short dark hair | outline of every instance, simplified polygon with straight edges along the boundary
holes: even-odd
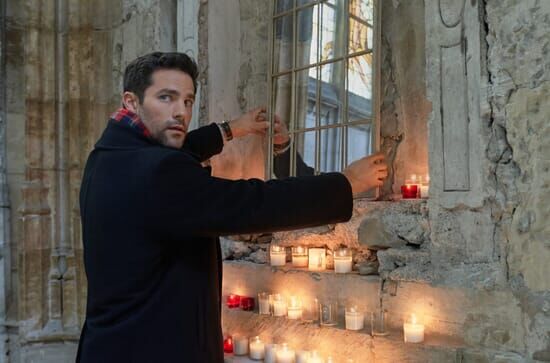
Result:
[[[138,97],[140,103],[143,102],[145,90],[153,83],[151,77],[154,71],[161,69],[175,69],[183,71],[191,77],[194,85],[194,92],[196,93],[197,89],[198,67],[195,61],[190,57],[184,53],[172,52],[154,52],[139,57],[134,60],[125,68],[123,80],[123,84],[124,92],[128,91],[135,93]]]

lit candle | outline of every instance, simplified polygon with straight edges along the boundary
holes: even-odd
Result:
[[[292,248],[292,265],[295,267],[307,267],[308,265],[308,251],[307,247],[298,246]]]
[[[228,308],[238,308],[240,305],[240,296],[235,294],[231,294],[227,296],[226,304]]]
[[[288,319],[295,320],[300,319],[302,316],[302,307],[300,299],[294,296],[291,296],[289,300],[289,304],[287,308],[288,314]]]
[[[355,330],[353,331],[362,330],[364,327],[364,313],[359,311],[358,310],[356,306],[353,306],[348,309],[346,309],[345,316],[345,326],[347,330]]]
[[[308,363],[324,363],[324,359],[320,356],[318,352],[314,350],[314,352],[313,350],[309,359]]]
[[[262,292],[258,294],[259,314],[264,315],[270,315],[270,311],[269,294],[265,292]]]
[[[223,346],[225,354],[226,353],[233,353],[233,340],[231,336],[226,336],[223,342]]]
[[[348,273],[352,271],[352,254],[350,249],[345,248],[341,248],[335,252],[333,259],[334,259],[334,267],[335,273]]]
[[[408,184],[401,186],[402,199],[413,199],[417,197],[418,191],[418,185],[414,184]]]
[[[265,352],[264,363],[276,363],[276,353],[278,349],[278,345],[276,344],[266,344],[265,347]]]
[[[286,251],[285,247],[280,246],[276,245],[271,245],[270,252],[270,260],[271,266],[284,266],[286,263]]]
[[[325,248],[310,248],[309,251],[309,257],[308,266],[309,270],[316,271],[321,271],[326,269],[326,255]]]
[[[249,355],[251,359],[257,360],[261,360],[264,358],[265,346],[258,336],[257,336],[250,339],[249,348]]]
[[[281,347],[277,349],[276,356],[276,362],[279,363],[294,363],[295,358],[295,354],[294,350],[290,349],[286,343],[285,343],[281,345]]]
[[[248,339],[247,337],[239,336],[234,336],[233,338],[234,350],[234,354],[237,355],[246,355],[248,352]]]
[[[296,363],[309,363],[310,356],[310,352],[308,351],[300,350],[296,352]]]
[[[240,300],[240,308],[245,311],[250,311],[254,310],[255,304],[254,298],[252,297],[241,297]]]
[[[275,295],[271,295],[271,300],[272,306],[273,316],[285,316],[287,313],[287,308],[285,300],[282,298],[280,294],[273,294]]]
[[[429,175],[426,175],[425,181],[420,184],[420,192],[421,198],[428,198],[429,196],[429,183],[430,179]]]
[[[424,339],[424,325],[417,323],[416,315],[412,314],[410,323],[404,322],[403,328],[404,330],[404,341],[410,343],[421,343]]]

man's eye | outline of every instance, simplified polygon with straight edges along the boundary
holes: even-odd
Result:
[[[186,107],[192,107],[194,103],[192,100],[186,100],[185,103]]]
[[[160,95],[159,98],[160,100],[165,101],[169,101],[171,100],[171,96],[169,95]]]

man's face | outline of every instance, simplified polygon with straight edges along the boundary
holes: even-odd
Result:
[[[144,96],[143,103],[136,102],[137,106],[135,112],[139,115],[145,125],[151,133],[153,138],[158,141],[163,145],[175,148],[181,148],[184,142],[192,116],[192,109],[195,98],[194,95],[194,87],[192,79],[189,75],[180,70],[168,69],[161,69],[153,72],[151,77],[152,83],[145,91]]]

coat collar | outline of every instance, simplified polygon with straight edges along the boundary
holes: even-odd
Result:
[[[102,135],[95,145],[95,149],[109,149],[114,150],[135,149],[150,146],[160,146],[160,143],[152,139],[147,137],[138,131],[125,124],[109,120],[107,126]]]

